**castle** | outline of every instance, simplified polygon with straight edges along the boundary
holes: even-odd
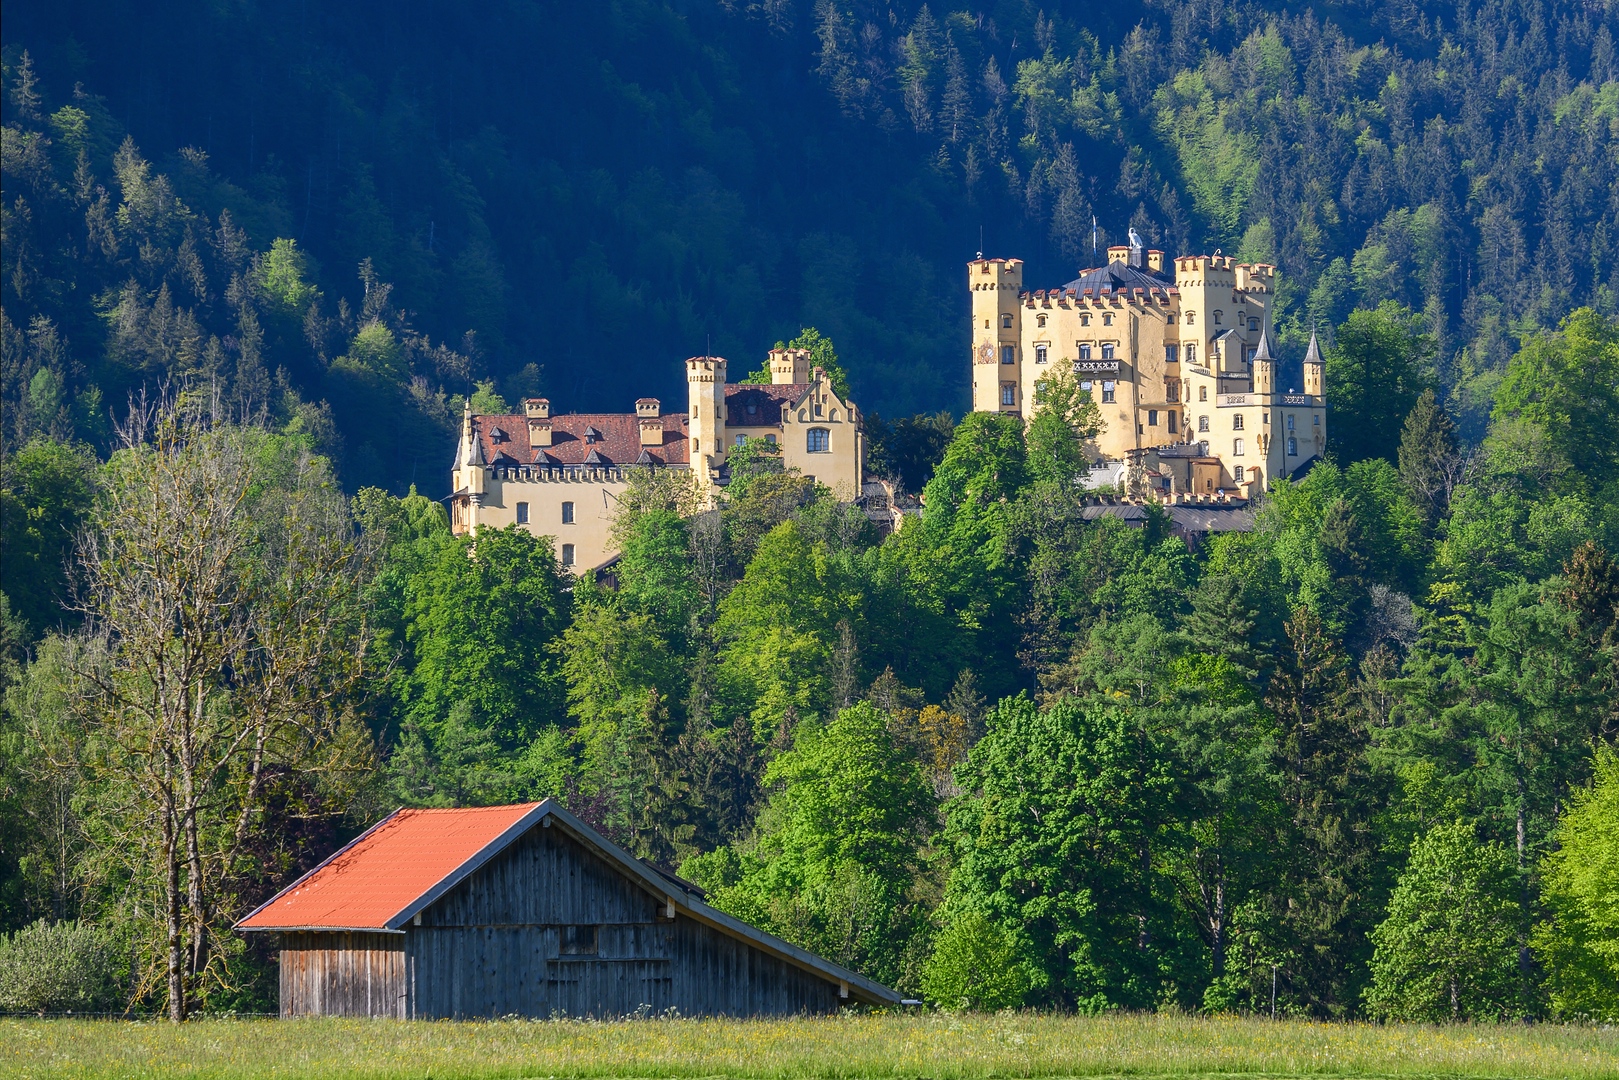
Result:
[[[808,350],[782,348],[769,352],[770,383],[728,383],[726,359],[696,356],[686,361],[688,408],[684,413],[663,413],[659,399],[638,398],[633,414],[553,414],[547,398],[524,399],[522,414],[475,415],[467,405],[455,458],[450,503],[452,531],[459,536],[514,524],[555,539],[560,564],[576,570],[596,569],[616,554],[610,527],[633,468],[690,470],[700,497],[709,500],[728,482],[727,452],[752,437],[778,447],[784,465],[826,485],[841,499],[852,501],[861,493],[866,448],[862,417],[855,404],[840,397],[824,370],[811,366]]]
[[[1275,478],[1293,475],[1325,452],[1327,419],[1322,357],[1313,334],[1301,371],[1282,373],[1271,351],[1269,329],[1274,300],[1275,266],[1237,262],[1221,254],[1178,257],[1168,269],[1162,251],[1147,250],[1132,229],[1129,244],[1108,248],[1108,261],[1059,288],[1025,291],[1022,261],[978,258],[967,264],[973,316],[972,409],[1030,417],[1038,382],[1056,371],[1071,370],[1102,412],[1103,427],[1090,450],[1108,481],[1126,478],[1144,494],[1173,501],[1182,497],[1252,497]]]

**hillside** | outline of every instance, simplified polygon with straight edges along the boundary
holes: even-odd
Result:
[[[4,446],[11,451],[38,433],[107,443],[109,412],[143,384],[212,381],[234,406],[310,433],[337,461],[344,483],[443,493],[457,395],[548,393],[561,409],[621,409],[643,392],[678,400],[681,358],[707,349],[748,360],[809,324],[836,340],[861,403],[885,415],[966,406],[961,263],[979,249],[1026,258],[1031,282],[1061,282],[1090,255],[1093,214],[1104,245],[1132,226],[1171,251],[1221,249],[1282,266],[1282,347],[1300,351],[1307,330],[1391,298],[1422,312],[1438,342],[1438,380],[1464,434],[1476,439],[1517,334],[1587,304],[1612,312],[1619,247],[1619,8],[1528,0],[1476,4],[1326,3],[1308,11],[1259,2],[950,6],[657,0],[608,5],[363,3],[341,6],[18,2],[4,22]]]

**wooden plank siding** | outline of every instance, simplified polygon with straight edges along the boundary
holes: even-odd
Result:
[[[839,1006],[838,985],[682,913],[667,919],[663,902],[561,828],[534,827],[423,911],[402,935],[309,933],[287,936],[295,975],[289,975],[289,951],[283,950],[282,1015],[334,1014],[333,1001],[353,1015],[364,1001],[373,1015],[441,1018],[554,1015],[608,1017],[675,1009],[680,1015],[772,1015],[834,1012]],[[354,949],[379,950],[360,938],[395,941],[396,966],[357,957],[346,965],[328,958],[346,947],[335,939],[354,939]],[[382,973],[400,972],[397,1003],[386,997],[392,987],[372,990]],[[319,949],[315,939],[334,939]]]
[[[280,1013],[283,1017],[325,1015],[348,1016],[407,1016],[406,941],[405,935],[356,932],[327,933],[295,933],[283,935],[279,968]]]

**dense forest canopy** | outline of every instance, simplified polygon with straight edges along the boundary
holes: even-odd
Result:
[[[1280,264],[1283,350],[1301,350],[1307,330],[1392,298],[1422,313],[1436,339],[1439,384],[1466,437],[1477,438],[1516,335],[1586,304],[1612,312],[1618,212],[1619,68],[1613,7],[1544,2],[1464,4],[1328,3],[1307,10],[1245,0],[1088,6],[643,2],[606,5],[379,6],[12,4],[6,21],[5,296],[7,441],[53,424],[105,440],[105,410],[143,380],[204,374],[324,437],[346,482],[443,493],[449,403],[481,383],[507,399],[544,390],[562,409],[620,410],[641,393],[681,401],[679,359],[708,349],[750,365],[769,344],[814,324],[840,343],[858,401],[884,416],[961,406],[965,399],[963,262],[977,250],[1027,259],[1029,282],[1059,284],[1089,259],[1094,216],[1104,245],[1132,227],[1171,252],[1220,250]]]
[[[1619,816],[1619,318],[1613,284],[1619,214],[1619,7],[1506,1],[1474,5],[1154,3],[1108,9],[642,2],[621,4],[361,7],[11,4],[4,28],[3,406],[0,431],[0,1009],[271,1009],[275,958],[227,928],[391,806],[475,805],[554,796],[636,855],[679,870],[727,911],[942,1007],[1171,1008],[1418,1020],[1619,1017]],[[1072,381],[1045,383],[1035,418],[959,413],[967,380],[962,262],[977,250],[1026,258],[1030,282],[1059,284],[1088,258],[1093,216],[1103,244],[1133,228],[1168,250],[1220,249],[1281,266],[1277,349],[1299,352],[1313,329],[1327,341],[1329,458],[1256,500],[1254,530],[1187,539],[1157,507],[1136,522],[1088,513],[1081,439],[1098,415]],[[925,511],[891,536],[759,442],[732,453],[728,485],[710,505],[679,470],[636,472],[613,528],[622,559],[600,578],[560,567],[551,539],[514,528],[454,537],[442,504],[457,415],[545,392],[561,408],[624,410],[644,392],[681,401],[679,359],[710,347],[749,371],[769,343],[793,339],[835,363],[868,413],[872,468],[923,494]]]

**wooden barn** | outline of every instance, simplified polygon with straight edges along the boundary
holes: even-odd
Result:
[[[470,809],[396,811],[238,923],[239,930],[279,935],[281,1016],[351,1015],[417,1018],[591,1016],[601,1018],[674,1009],[681,1015],[772,1015],[833,1012],[847,1003],[901,1004],[896,992],[757,929],[704,903],[700,890],[629,855],[549,799],[538,803]]]

